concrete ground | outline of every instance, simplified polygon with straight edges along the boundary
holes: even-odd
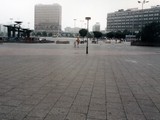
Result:
[[[85,45],[80,45],[79,48],[74,48],[73,44],[65,45],[57,45],[53,43],[49,44],[39,44],[5,43],[0,45],[0,120],[160,120],[160,48],[150,47],[142,47],[130,46],[129,43],[123,43],[117,44],[113,43],[109,44],[104,44],[103,42],[99,42],[99,44],[89,44],[89,54],[85,55]]]

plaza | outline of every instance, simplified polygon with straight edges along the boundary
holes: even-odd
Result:
[[[160,118],[160,51],[160,47],[142,47],[132,46],[128,43],[116,43],[106,44],[101,41],[97,44],[92,44],[89,41],[89,50],[87,55],[85,52],[86,44],[81,44],[78,48],[74,48],[73,43],[74,39],[66,38],[71,41],[70,44],[63,45],[63,44],[58,45],[54,43],[38,44],[10,43],[6,43],[0,44],[0,120],[159,120]]]

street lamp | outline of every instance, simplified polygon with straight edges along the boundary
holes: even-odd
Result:
[[[29,27],[30,23],[31,22],[28,22],[28,29],[30,26]]]
[[[146,0],[142,0],[144,1],[139,1],[137,2],[142,4],[142,12],[143,16],[141,24],[141,29],[143,26],[144,15],[143,12],[143,6],[144,4],[150,2]]]
[[[12,25],[13,18],[10,18],[11,24]]]
[[[73,19],[74,21],[74,29],[76,26],[76,20],[78,19]]]
[[[150,2],[148,1],[144,0],[142,1],[138,1],[138,3],[142,3],[142,9],[143,11],[143,6],[144,4]]]
[[[87,21],[87,41],[86,50],[86,54],[88,54],[88,39],[89,27],[89,19],[90,21],[91,17],[85,17],[85,18]]]
[[[73,19],[74,21],[74,26],[73,31],[75,37],[76,31],[76,20],[78,19]]]

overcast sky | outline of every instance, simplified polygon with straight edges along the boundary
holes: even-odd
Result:
[[[74,27],[74,19],[76,19],[76,27],[84,27],[85,25],[85,17],[87,16],[91,17],[90,24],[89,22],[90,28],[97,22],[100,22],[101,28],[101,30],[104,30],[106,26],[106,21],[107,13],[116,11],[119,9],[137,8],[141,9],[142,4],[138,4],[137,0],[1,0],[0,13],[1,17],[0,18],[0,24],[9,24],[15,20],[19,20],[23,21],[23,27],[30,27],[32,30],[34,27],[34,8],[35,4],[50,4],[57,3],[61,5],[62,7],[62,29],[64,30],[65,27]],[[159,5],[160,5],[160,0],[149,0],[149,3],[144,4],[144,8],[148,8],[152,6]],[[11,17],[12,18],[14,19],[12,21]]]

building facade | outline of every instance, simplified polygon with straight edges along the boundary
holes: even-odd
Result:
[[[100,31],[100,23],[98,22],[97,21],[95,25],[93,25],[92,30],[95,31]]]
[[[0,36],[5,36],[7,32],[7,28],[3,26],[5,25],[1,24],[0,25]]]
[[[58,4],[46,5],[38,4],[40,5],[35,5],[35,25],[34,23],[35,32],[41,32],[46,31],[47,33],[60,34],[61,30],[62,12],[62,7]]]
[[[154,6],[148,9],[138,10],[138,8],[130,9],[124,11],[123,9],[117,11],[112,13],[108,13],[107,16],[107,26],[106,30],[107,32],[116,31],[122,31],[127,30],[131,32],[137,32],[141,31],[142,27],[149,23],[156,22],[160,22],[160,6]]]
[[[82,29],[78,27],[70,28],[72,27],[67,27],[63,30],[66,32],[73,33],[79,33],[79,30]]]

